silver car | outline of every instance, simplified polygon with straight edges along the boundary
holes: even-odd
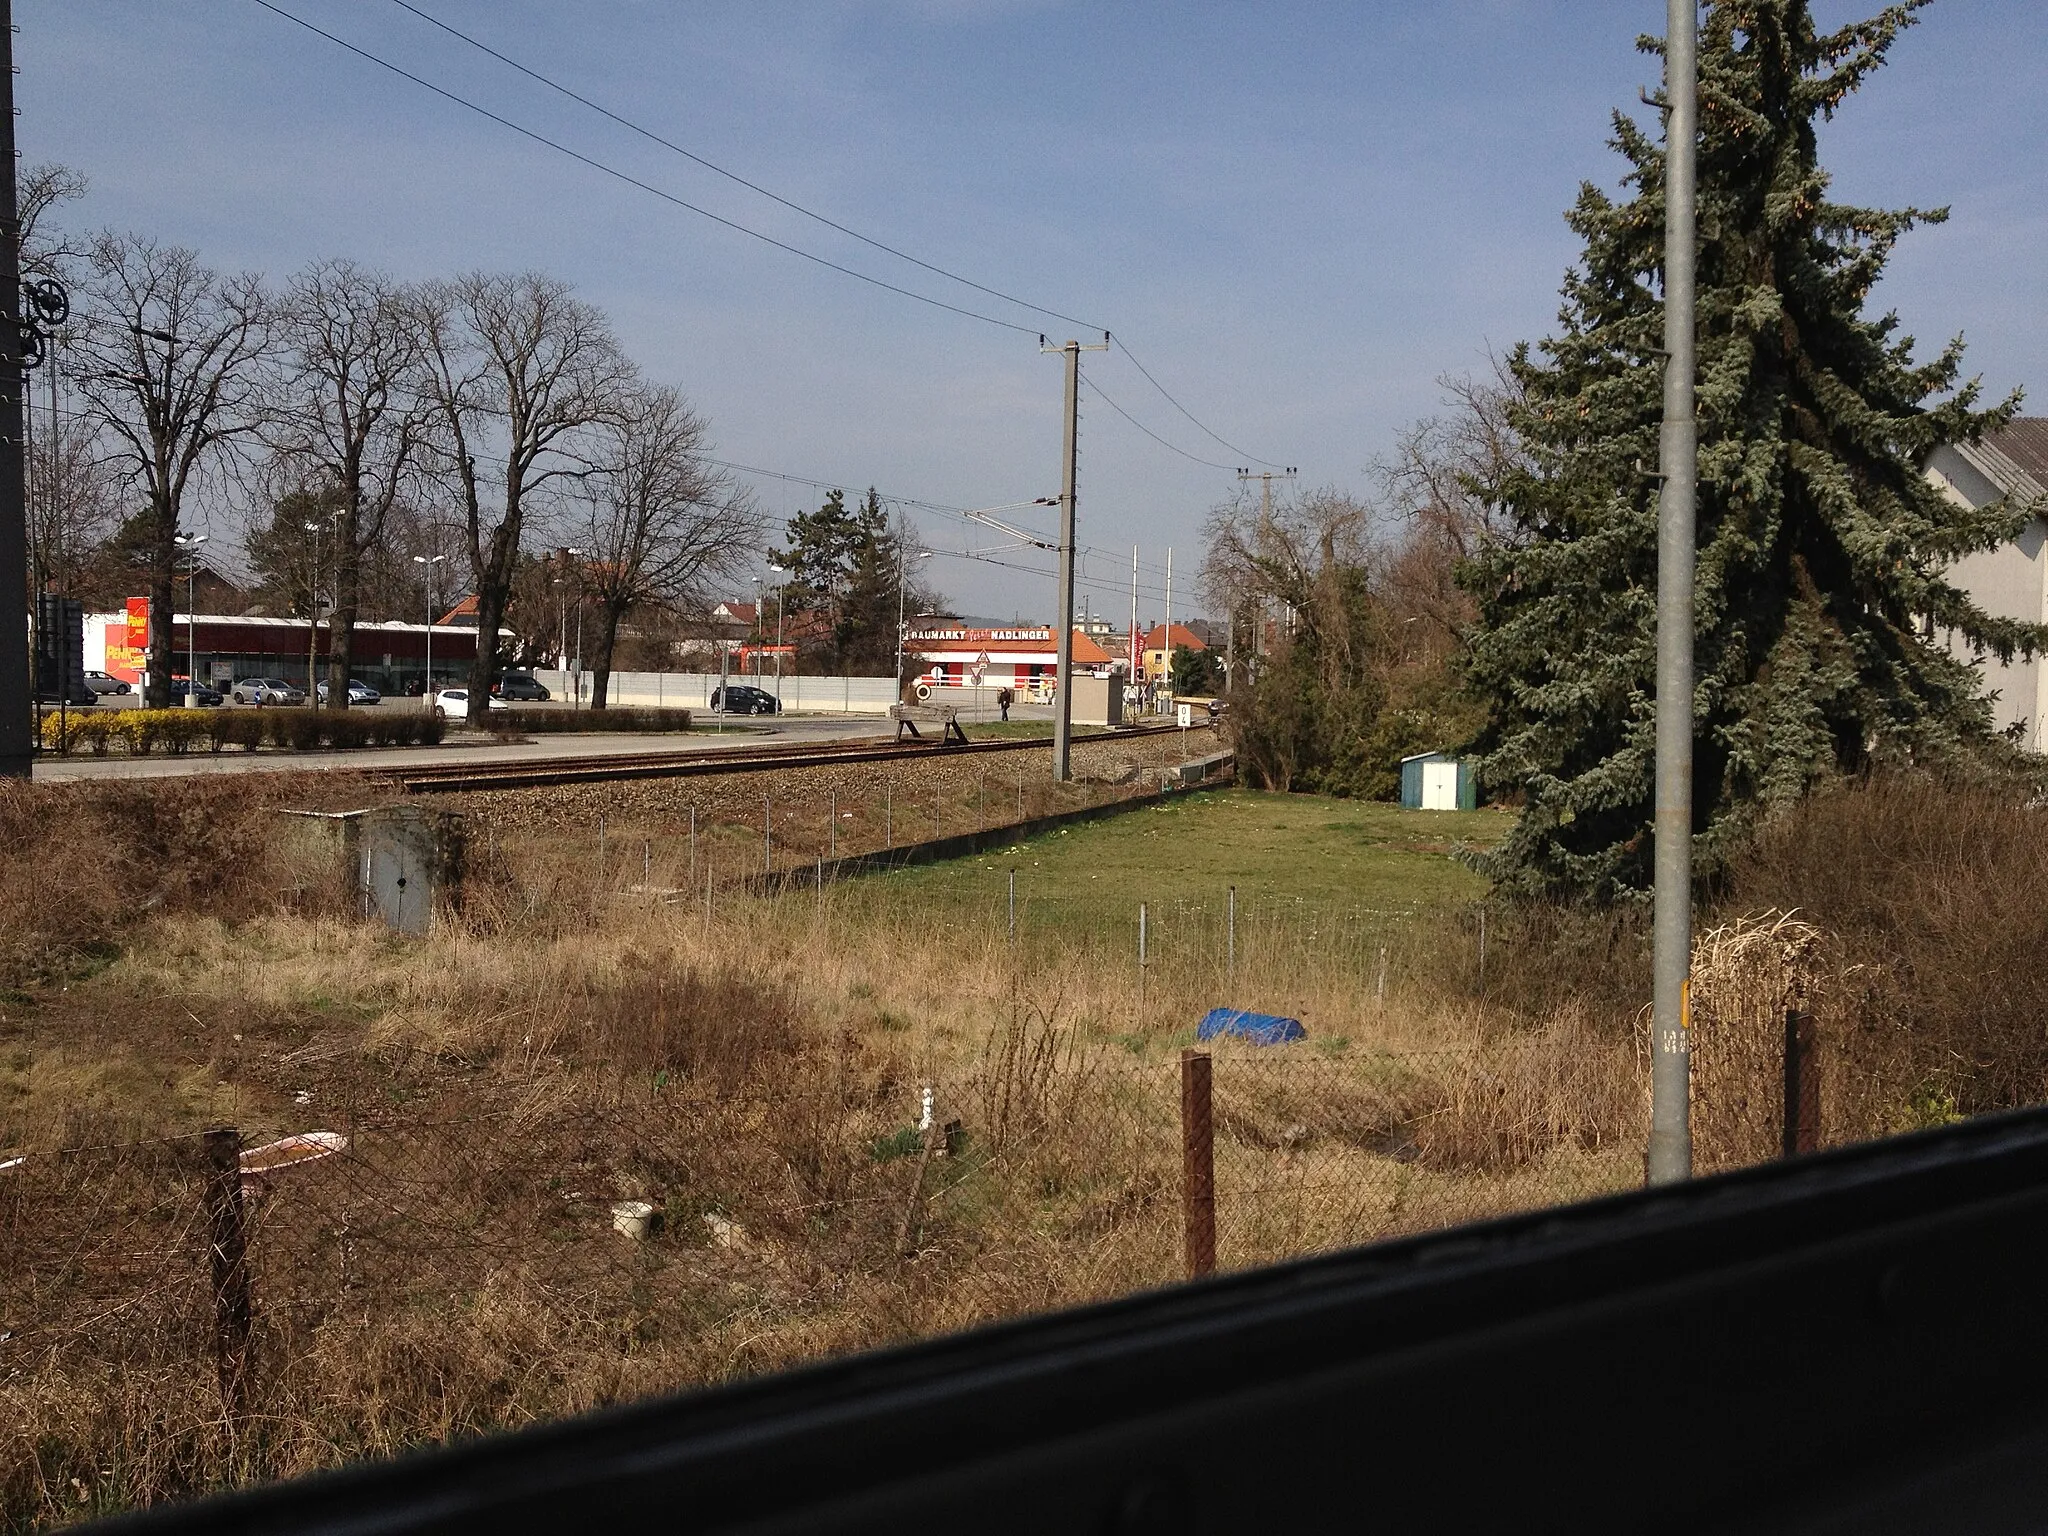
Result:
[[[306,700],[305,692],[282,679],[272,678],[251,678],[238,681],[231,692],[236,703],[259,706],[272,705],[303,705]]]

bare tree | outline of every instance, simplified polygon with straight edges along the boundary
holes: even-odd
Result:
[[[28,504],[31,571],[33,588],[77,596],[121,518],[122,478],[119,468],[102,452],[99,433],[92,421],[61,413],[54,419],[39,417],[31,442],[32,493]]]
[[[59,205],[82,198],[89,187],[85,175],[62,164],[48,163],[26,169],[22,174],[18,196],[21,276],[26,280],[64,277],[70,264],[87,255],[90,243],[69,235],[54,225],[50,216]]]
[[[606,708],[614,652],[622,619],[634,608],[673,610],[705,602],[711,580],[743,571],[763,539],[763,522],[751,497],[724,472],[702,461],[708,426],[673,387],[642,385],[629,392],[618,420],[600,438],[596,474],[579,484],[571,502],[574,534],[583,551],[579,599],[594,608],[598,627],[592,708]]]
[[[1495,359],[1489,377],[1458,376],[1441,379],[1447,411],[1415,423],[1399,437],[1391,454],[1374,466],[1386,504],[1396,509],[1402,528],[1385,564],[1383,594],[1425,657],[1449,656],[1476,610],[1457,581],[1458,570],[1485,546],[1519,537],[1503,509],[1489,499],[1488,487],[1499,487],[1525,459],[1510,420],[1519,396],[1519,387],[1502,361]]]
[[[268,300],[255,274],[224,276],[202,265],[195,251],[108,232],[92,240],[81,278],[84,320],[76,347],[84,360],[78,383],[92,416],[112,437],[118,458],[147,495],[137,532],[149,569],[150,623],[147,704],[168,706],[174,661],[171,616],[181,522],[194,479],[222,449],[259,427],[258,371],[271,343]]]
[[[442,475],[458,496],[467,525],[478,606],[479,640],[468,683],[472,699],[486,699],[500,669],[497,639],[516,571],[528,505],[545,487],[592,472],[578,442],[590,428],[614,420],[633,371],[600,311],[573,298],[566,284],[544,275],[470,274],[430,289],[421,307],[424,343],[424,391],[437,407],[436,452]]]
[[[328,677],[331,706],[346,707],[353,659],[353,633],[362,605],[364,556],[381,542],[390,513],[418,477],[435,406],[414,393],[424,357],[422,313],[412,294],[387,278],[344,259],[318,261],[290,282],[278,308],[284,373],[268,432],[275,453],[294,464],[301,479],[324,480],[330,489],[323,572],[332,579]],[[309,704],[319,702],[309,678]]]

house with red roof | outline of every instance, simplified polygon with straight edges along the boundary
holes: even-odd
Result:
[[[1169,681],[1172,650],[1184,647],[1193,651],[1204,651],[1209,648],[1206,639],[1188,626],[1180,623],[1154,624],[1144,637],[1142,652],[1143,676],[1146,681],[1161,683]]]

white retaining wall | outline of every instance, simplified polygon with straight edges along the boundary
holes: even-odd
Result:
[[[896,699],[895,682],[892,677],[783,677],[778,684],[771,673],[764,673],[757,683],[765,692],[778,693],[786,712],[885,714]],[[620,705],[709,709],[709,694],[720,684],[719,674],[692,673],[614,672],[609,679],[608,703]],[[576,700],[575,676],[571,673],[538,669],[532,674],[553,693],[555,703],[570,704]],[[589,702],[595,676],[587,671],[582,674],[582,699]],[[734,674],[731,679],[734,684],[757,685],[754,676]]]

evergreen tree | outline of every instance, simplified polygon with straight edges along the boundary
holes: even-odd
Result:
[[[771,557],[790,572],[785,600],[788,612],[813,614],[815,622],[804,626],[800,648],[811,651],[813,662],[835,672],[870,673],[888,672],[894,664],[900,583],[905,579],[903,552],[876,490],[871,487],[858,507],[849,509],[840,490],[829,492],[817,512],[799,514],[788,523],[787,549]],[[913,608],[929,606],[936,598],[913,582],[906,590]]]
[[[1700,43],[1698,339],[1699,472],[1694,786],[1695,867],[1709,875],[1762,814],[1829,776],[1885,762],[1950,763],[1992,742],[1976,673],[1936,638],[1942,631],[2002,657],[2043,645],[2048,629],[1988,616],[1944,575],[1954,558],[2014,536],[2024,509],[1959,507],[1922,477],[1925,457],[1939,443],[1973,439],[2011,418],[2018,397],[1979,411],[1977,382],[1960,383],[1961,341],[1918,365],[1892,314],[1867,319],[1863,309],[1898,237],[1946,211],[1877,211],[1830,202],[1815,130],[1876,68],[1925,0],[1890,6],[1873,19],[1820,35],[1803,0],[1709,0]],[[1648,885],[1653,797],[1656,508],[1661,393],[1663,148],[1620,113],[1613,143],[1631,164],[1622,201],[1585,185],[1568,220],[1585,250],[1564,284],[1559,335],[1510,359],[1522,397],[1512,416],[1527,458],[1479,489],[1508,515],[1511,533],[1464,569],[1479,612],[1469,641],[1469,680],[1490,706],[1478,743],[1486,785],[1526,796],[1522,819],[1492,863],[1510,889],[1611,899]]]
[[[836,614],[856,540],[855,516],[846,508],[842,491],[834,488],[815,512],[797,513],[787,524],[787,549],[774,555],[774,562],[790,571],[785,604],[791,611],[804,610]]]
[[[846,590],[833,636],[839,670],[850,673],[872,673],[890,670],[894,662],[902,551],[875,489],[871,487],[853,519],[854,537],[846,580]]]

